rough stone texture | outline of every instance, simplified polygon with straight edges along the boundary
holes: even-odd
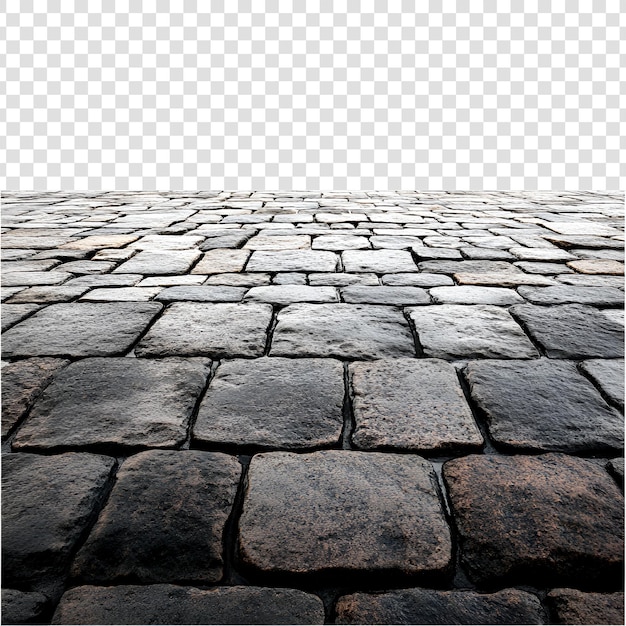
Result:
[[[337,265],[337,256],[334,252],[311,250],[296,250],[292,251],[254,251],[251,256],[246,269],[251,272],[334,272]]]
[[[68,303],[54,304],[47,307],[5,332],[2,338],[2,349],[4,358],[30,356],[64,356],[77,357],[114,355],[126,352],[163,306],[157,303],[115,303]]]
[[[342,253],[342,260],[344,268],[346,272],[371,272],[383,274],[387,273],[408,272],[417,272],[417,266],[413,260],[410,252],[402,250],[350,250]]]
[[[624,410],[624,381],[625,375],[624,364],[624,360],[612,360],[598,359],[584,362],[580,366],[581,370],[598,386],[608,401]]]
[[[83,453],[70,453],[50,457],[27,454],[2,455],[2,568],[3,586],[56,592],[63,581],[63,575],[73,548],[87,526],[98,504],[104,495],[105,487],[115,463],[113,458]]]
[[[13,589],[2,589],[2,602],[1,615],[3,624],[25,624],[40,623],[44,622],[43,615],[47,608],[48,600],[43,594],[36,592],[25,592]]]
[[[546,248],[512,247],[508,251],[522,261],[568,261],[577,259],[574,255],[558,247]]]
[[[61,249],[84,250],[95,250],[103,248],[121,248],[132,242],[137,240],[140,236],[128,234],[114,235],[92,235],[71,241],[60,246]]]
[[[107,448],[172,447],[182,444],[186,438],[188,424],[197,399],[203,389],[210,370],[210,361],[199,359],[166,359],[155,361],[121,358],[90,358],[73,363],[59,373],[34,406],[29,417],[14,439],[13,448],[17,450],[39,451],[90,446]]]
[[[427,292],[423,289],[415,287],[373,286],[352,285],[341,289],[341,296],[344,301],[350,303],[365,303],[389,305],[409,305],[430,304],[430,298]]]
[[[461,559],[471,578],[480,585],[499,585],[517,583],[534,585],[553,584],[594,586],[606,583],[613,585],[620,579],[623,568],[623,497],[610,476],[596,462],[558,454],[536,456],[470,456],[449,461],[444,464],[443,475],[448,488],[454,519],[461,538]]]
[[[422,347],[426,356],[448,359],[461,358],[533,358],[539,356],[537,351],[519,326],[506,311],[495,306],[483,305],[466,306],[462,305],[441,305],[436,307],[407,309],[409,315],[415,326]]]
[[[290,304],[294,302],[315,302],[319,303],[328,302],[337,302],[339,298],[335,287],[315,287],[303,285],[285,284],[283,285],[276,285],[255,287],[249,290],[245,297],[246,301],[264,302],[273,304],[284,305]]]
[[[584,260],[578,260],[569,262],[568,265],[578,272],[586,274],[603,274],[624,275],[624,264],[614,260],[590,259],[586,259]]]
[[[214,249],[205,252],[202,258],[192,270],[191,274],[211,274],[237,272],[242,270],[250,255],[250,251],[244,250],[220,249]]]
[[[62,283],[68,279],[72,278],[72,274],[67,272],[55,271],[31,271],[27,272],[24,271],[20,272],[6,272],[2,274],[2,284],[4,287],[23,286],[48,285],[56,285]]]
[[[279,312],[277,325],[274,332],[270,355],[275,356],[316,356],[358,359],[371,359],[387,357],[414,356],[415,349],[412,335],[405,319],[400,311],[392,307],[370,306],[347,304],[295,304],[287,307]]]
[[[83,586],[69,590],[62,598],[53,619],[52,624],[199,624],[324,624],[324,605],[317,596],[297,590],[239,586],[208,589],[201,589],[164,584],[156,585],[104,587]]]
[[[200,407],[194,430],[194,440],[204,443],[242,447],[301,449],[338,444],[343,426],[342,408],[344,392],[343,368],[340,362],[329,359],[306,359],[262,358],[252,361],[242,360],[226,361],[221,364]]]
[[[481,447],[483,439],[475,423],[460,386],[454,367],[444,361],[432,359],[395,359],[351,364],[350,368],[354,415],[356,424],[352,439],[353,444],[359,449],[399,449],[430,452]]]
[[[8,303],[1,306],[1,331],[3,332],[28,316],[41,308],[38,304],[8,304]]]
[[[298,454],[282,452],[257,455],[252,458],[239,526],[238,550],[241,563],[256,570],[293,575],[344,572],[367,574],[396,572],[406,575],[422,574],[432,578],[447,572],[451,563],[451,544],[450,533],[437,493],[435,474],[430,464],[419,456],[340,451],[324,451],[310,454]]]
[[[309,285],[316,285],[340,286],[357,285],[379,285],[378,277],[374,274],[370,273],[356,274],[346,274],[342,273],[336,274],[327,273],[317,274],[313,273],[308,275]]]
[[[262,233],[251,238],[243,247],[251,250],[278,250],[301,249],[307,249],[311,247],[311,240],[310,236],[304,235],[279,235],[268,233]]]
[[[221,357],[262,356],[266,341],[266,330],[271,319],[272,309],[270,305],[253,303],[247,304],[221,304],[185,303],[171,304],[164,313],[138,344],[136,354],[143,357],[176,355]]]
[[[370,248],[369,240],[366,237],[350,235],[322,235],[313,239],[312,245],[312,249],[340,251],[354,249],[365,249]]]
[[[247,290],[243,287],[217,286],[193,285],[189,286],[175,286],[167,288],[160,292],[156,299],[163,302],[180,301],[213,302],[240,302]]]
[[[170,275],[185,274],[191,266],[200,256],[200,252],[196,250],[172,250],[150,251],[146,250],[139,252],[129,260],[123,263],[114,270],[115,273],[134,273],[146,275]]]
[[[509,310],[523,323],[529,334],[542,348],[549,358],[579,359],[596,358],[622,358],[624,354],[624,329],[622,325],[610,319],[594,308],[581,305],[569,305],[553,306],[548,308],[534,305],[516,305]]]
[[[222,534],[233,504],[241,469],[236,459],[225,454],[187,450],[181,451],[155,451],[141,452],[125,461],[118,473],[116,484],[87,541],[76,557],[72,566],[72,575],[83,583],[108,583],[129,577],[142,583],[191,581],[214,583],[221,579],[223,573]]]
[[[609,461],[606,466],[607,471],[613,476],[618,484],[623,488],[624,480],[625,458],[617,458]]]
[[[609,407],[592,384],[581,375],[573,363],[544,360],[536,361],[481,361],[469,363],[466,374],[473,399],[485,414],[491,438],[496,444],[508,449],[533,451],[592,452],[620,451],[623,446],[623,418],[613,409]]]
[[[525,300],[515,291],[511,289],[492,287],[468,286],[443,286],[431,289],[430,293],[435,303],[452,304],[474,304],[507,305],[521,303]]]
[[[6,437],[11,430],[27,412],[43,390],[50,382],[56,373],[70,361],[51,358],[34,358],[7,364],[2,370],[2,425],[1,430],[2,438]]]
[[[546,597],[546,602],[554,618],[556,624],[574,624],[603,625],[611,624],[618,625],[624,623],[624,593],[597,593],[583,592],[576,589],[561,588],[551,590]]]
[[[508,589],[489,594],[480,594],[473,591],[442,591],[427,589],[403,589],[377,594],[357,593],[339,598],[336,609],[337,615],[336,624],[512,624],[544,624],[544,614],[539,600],[532,594],[514,589]]]
[[[423,273],[409,273],[387,274],[382,276],[381,280],[383,285],[396,286],[434,287],[441,286],[452,286],[454,283],[452,279],[446,275],[421,272]]]
[[[534,274],[528,274],[521,272],[504,272],[500,273],[496,272],[482,272],[478,273],[455,273],[454,277],[457,282],[462,285],[480,285],[506,287],[516,287],[520,285],[551,285],[555,282],[550,278]]]
[[[159,287],[116,287],[114,288],[103,288],[91,290],[80,298],[81,302],[85,301],[104,302],[129,302],[150,301],[163,290]]]
[[[577,286],[556,285],[548,287],[531,287],[521,286],[518,290],[521,295],[527,300],[534,304],[553,305],[573,303],[602,306],[624,306],[624,292],[620,289],[611,287]]]

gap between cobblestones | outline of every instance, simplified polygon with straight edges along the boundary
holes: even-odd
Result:
[[[198,415],[201,404],[214,378],[221,363],[221,360],[211,360],[210,372],[205,382],[205,384],[198,396],[188,423],[185,440],[180,447],[181,450],[186,450],[190,449],[193,438],[193,431]]]
[[[341,449],[348,450],[353,450],[351,439],[356,424],[355,421],[352,400],[352,392],[349,368],[350,362],[343,362],[344,398],[342,407],[343,425],[340,440]]]

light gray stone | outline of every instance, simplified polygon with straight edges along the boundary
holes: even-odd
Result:
[[[475,304],[506,305],[515,304],[524,302],[523,298],[513,289],[509,289],[494,287],[468,286],[444,286],[431,289],[430,293],[435,303],[452,304]]]
[[[245,270],[251,272],[334,272],[337,266],[337,256],[334,252],[313,250],[285,250],[281,251],[254,251]]]
[[[381,279],[383,285],[396,286],[432,287],[443,286],[450,286],[454,285],[454,281],[449,277],[443,274],[427,273],[409,273],[387,274],[383,275]]]
[[[240,302],[247,291],[245,287],[217,286],[201,285],[192,285],[190,286],[175,286],[164,289],[157,295],[156,299],[163,302],[182,301],[211,302]]]
[[[518,291],[524,298],[534,304],[580,304],[600,306],[624,306],[624,292],[620,289],[609,287],[577,286],[557,285],[548,287],[536,287],[520,286]]]
[[[378,273],[417,272],[417,267],[412,258],[411,253],[405,250],[349,250],[344,252],[341,256],[344,268],[346,272],[371,272]]]
[[[191,266],[200,256],[200,252],[196,250],[165,250],[156,252],[145,250],[139,252],[127,261],[118,266],[113,273],[120,273],[150,275],[172,275],[185,274]]]
[[[301,285],[278,285],[255,287],[251,288],[247,293],[244,301],[263,302],[281,305],[287,305],[296,302],[310,302],[315,303],[336,302],[340,301],[335,287],[320,287]]]
[[[430,298],[427,292],[423,289],[416,287],[406,286],[371,286],[354,285],[341,288],[341,294],[342,300],[348,303],[362,303],[388,305],[409,305],[430,304]]]

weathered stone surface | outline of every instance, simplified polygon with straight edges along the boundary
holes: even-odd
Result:
[[[455,249],[424,247],[419,247],[414,249],[414,252],[420,261],[425,261],[429,260],[442,259],[462,260],[462,256],[460,250]]]
[[[282,250],[305,249],[311,248],[311,237],[307,235],[278,235],[264,232],[251,238],[243,247],[250,250]]]
[[[416,350],[408,324],[400,311],[392,307],[371,306],[348,304],[295,304],[287,307],[279,312],[270,352],[272,356],[314,356],[360,359],[366,360],[385,357],[414,356]]]
[[[204,253],[203,257],[191,271],[192,274],[212,274],[238,272],[242,270],[251,254],[248,250],[218,249],[213,249]]]
[[[336,624],[525,624],[544,624],[544,614],[539,600],[532,594],[514,589],[508,589],[489,594],[480,594],[473,591],[441,591],[429,589],[401,589],[378,594],[357,593],[339,598],[336,609],[337,615]]]
[[[266,331],[271,319],[272,309],[270,305],[253,303],[243,304],[173,303],[137,345],[136,352],[138,356],[165,356],[172,355],[226,357],[249,356],[262,356],[265,347]]]
[[[330,359],[306,359],[262,358],[251,361],[247,360],[224,361],[220,366],[201,405],[193,433],[194,439],[199,442],[237,447],[303,449],[337,444],[340,438],[343,424],[342,409],[344,393],[343,368],[340,362]]]
[[[161,303],[68,303],[54,304],[47,307],[5,332],[2,338],[3,357],[42,356],[67,356],[74,357],[114,355],[123,353],[129,349],[140,334],[162,308]]]
[[[367,249],[371,247],[367,237],[350,235],[321,235],[313,239],[312,246],[313,249],[338,251],[354,249]]]
[[[460,250],[464,257],[471,260],[513,260],[515,257],[504,249],[494,248],[470,247],[465,247],[460,249]]]
[[[316,274],[308,274],[309,284],[312,285],[344,286],[353,285],[379,285],[378,277],[374,274],[370,273],[355,274],[337,273],[328,273]]]
[[[86,446],[107,448],[170,447],[182,444],[186,438],[187,427],[197,399],[203,389],[210,370],[210,361],[199,359],[166,359],[155,361],[121,358],[90,358],[73,363],[59,373],[34,406],[28,419],[15,438],[13,448],[18,450],[39,451],[69,448],[79,449]]]
[[[517,291],[527,300],[534,304],[567,304],[572,303],[602,306],[624,306],[624,291],[611,287],[577,286],[556,285],[547,287],[536,287],[520,286]]]
[[[1,331],[3,332],[28,316],[41,308],[38,304],[14,304],[6,303],[1,308]]]
[[[595,308],[581,305],[566,305],[547,307],[529,305],[517,305],[511,308],[511,312],[523,323],[531,336],[542,348],[550,358],[580,359],[593,358],[620,358],[624,356],[624,327],[609,319]]]
[[[22,290],[11,298],[7,304],[34,303],[40,303],[45,304],[52,303],[65,302],[73,300],[87,292],[91,288],[87,285],[82,285],[64,284],[66,285],[48,286],[36,286],[27,288]],[[5,306],[2,306],[2,311],[4,319]]]
[[[430,293],[436,303],[469,304],[509,305],[523,302],[523,299],[515,290],[495,287],[465,286],[444,286],[431,289]]]
[[[223,285],[239,287],[249,287],[269,285],[271,281],[270,275],[261,273],[255,274],[245,273],[241,274],[237,273],[225,273],[221,274],[209,275],[204,284],[209,285]]]
[[[35,358],[9,363],[2,370],[2,428],[1,433],[3,439],[26,413],[34,401],[41,393],[60,369],[70,362],[66,360],[49,358]]]
[[[580,365],[581,370],[598,386],[608,401],[624,410],[624,380],[625,376],[624,363],[624,359],[616,360],[597,359],[586,361]]]
[[[250,237],[252,233],[242,233],[238,231],[234,231],[232,234],[215,236],[208,237],[199,247],[200,250],[205,251],[216,249],[225,249],[229,248],[234,249],[238,248],[244,244]],[[206,235],[210,233],[202,233]]]
[[[6,272],[2,274],[2,283],[3,287],[22,286],[51,285],[59,284],[73,277],[71,273],[59,271],[23,271],[21,272]]]
[[[556,624],[586,624],[590,625],[601,624],[624,624],[624,593],[601,593],[583,592],[576,589],[560,588],[551,590],[547,595],[546,602],[552,614]]]
[[[142,237],[128,246],[130,248],[145,250],[177,250],[194,248],[205,239],[203,237],[186,235],[166,235],[161,234],[157,235],[148,235]]]
[[[471,578],[480,585],[527,584],[554,584],[594,586],[619,581],[623,567],[623,497],[613,480],[596,462],[560,454],[548,454],[537,456],[469,456],[445,462],[443,469],[444,479],[448,487],[452,511],[461,539],[461,559]]]
[[[343,252],[341,256],[344,268],[346,272],[372,272],[381,274],[403,272],[417,272],[417,267],[412,257],[410,252],[403,250],[350,250]]]
[[[623,446],[623,418],[613,409],[607,405],[593,385],[578,372],[574,364],[543,359],[538,361],[481,361],[469,363],[466,374],[473,399],[485,414],[490,434],[494,442],[508,450],[580,452],[607,451],[620,451]]]
[[[419,237],[406,235],[398,233],[392,236],[388,235],[375,235],[370,238],[370,243],[374,249],[410,249],[414,247],[420,247],[423,245]]]
[[[286,305],[295,302],[311,302],[315,303],[334,302],[339,302],[339,297],[335,288],[330,286],[322,287],[288,284],[254,287],[248,291],[245,297],[245,301],[264,302],[273,304]]]
[[[238,586],[201,589],[164,584],[141,586],[126,585],[111,587],[83,586],[66,591],[53,618],[52,624],[221,624],[324,624],[324,609],[322,601],[316,596],[299,590]]]
[[[586,274],[599,274],[620,275],[624,275],[624,264],[614,260],[590,259],[578,260],[569,262],[568,265],[578,272]]]
[[[515,287],[519,285],[553,285],[555,281],[550,278],[541,275],[533,274],[527,274],[523,272],[506,272],[498,273],[483,272],[479,273],[455,273],[454,277],[457,282],[462,285],[480,285],[506,287]]]
[[[481,447],[483,440],[462,392],[454,367],[444,361],[432,359],[404,359],[380,360],[369,363],[352,363],[350,367],[355,427],[351,442],[358,448],[367,450],[378,449],[399,449],[430,452]]]
[[[590,235],[542,235],[544,239],[553,243],[560,247],[567,248],[573,248],[575,247],[597,249],[623,249],[624,245],[623,241],[615,240],[609,238]]]
[[[72,576],[85,583],[108,583],[129,577],[142,583],[195,581],[206,583],[218,582],[223,575],[222,533],[233,503],[241,470],[236,458],[224,454],[188,450],[178,451],[154,451],[138,453],[125,461],[118,473],[117,480],[105,507],[85,544],[78,553],[72,565]]]
[[[590,221],[582,220],[569,222],[562,221],[548,222],[544,222],[545,227],[557,233],[567,235],[579,235],[586,236],[590,235],[607,236],[621,235],[624,234],[617,229],[605,225]]]
[[[200,252],[196,250],[173,250],[151,251],[145,250],[139,252],[127,261],[118,266],[114,271],[116,273],[133,273],[147,275],[170,275],[185,274],[191,266],[200,256]]]
[[[620,276],[581,274],[574,273],[570,274],[560,275],[555,277],[558,283],[580,287],[605,287],[615,289],[624,290],[624,278]]]
[[[109,272],[116,266],[115,262],[107,261],[78,260],[78,261],[67,262],[57,267],[57,271],[69,272],[73,274],[83,275],[86,274],[97,274]]]
[[[509,252],[522,261],[568,261],[577,259],[574,255],[564,250],[557,247],[548,248],[528,247],[520,246],[522,247],[513,247],[509,249]]]
[[[344,301],[350,303],[362,303],[396,305],[409,305],[430,304],[430,298],[427,292],[423,289],[416,287],[406,286],[371,286],[354,285],[341,288],[341,296]]]
[[[294,575],[347,572],[363,574],[394,572],[410,575],[423,574],[431,577],[446,573],[451,563],[451,546],[450,533],[437,493],[435,474],[430,464],[419,456],[341,451],[323,451],[309,454],[297,454],[284,452],[261,454],[252,458],[239,526],[238,553],[242,565],[266,572]]]
[[[57,592],[73,548],[90,521],[93,513],[103,496],[115,462],[113,458],[83,453],[70,453],[54,456],[42,456],[27,454],[3,454],[2,467],[2,577],[5,586]]]
[[[61,249],[82,250],[94,250],[104,248],[121,248],[132,242],[137,240],[140,236],[129,234],[123,234],[117,235],[111,234],[109,235],[92,235],[71,241],[60,246]]]
[[[537,351],[519,326],[506,311],[496,306],[484,305],[465,306],[461,305],[442,305],[434,307],[407,309],[416,329],[420,343],[426,356],[448,359],[453,358],[533,358],[539,356]]]
[[[143,302],[152,300],[158,294],[162,291],[162,287],[117,287],[113,288],[99,288],[91,290],[79,299],[80,302]]]
[[[3,624],[24,624],[41,623],[44,621],[43,614],[47,608],[48,600],[43,594],[36,592],[26,592],[13,589],[2,589],[2,604],[1,615]]]
[[[284,272],[282,273],[276,273],[272,279],[272,285],[307,285],[307,275],[303,273],[293,272]]]
[[[514,265],[504,261],[482,260],[439,260],[434,260],[420,261],[419,266],[420,270],[424,272],[451,274],[461,273],[466,274],[516,274],[518,273]]]
[[[251,272],[334,272],[337,265],[337,256],[334,252],[313,250],[289,250],[285,251],[254,251],[251,256],[246,269]]]
[[[554,275],[561,274],[572,274],[573,270],[563,263],[539,262],[528,262],[523,261],[515,263],[515,266],[524,271],[529,273],[536,274]]]
[[[192,285],[188,286],[178,286],[170,287],[161,291],[155,299],[166,302],[177,301],[218,302],[240,302],[247,291],[245,287],[218,286],[200,285]]]
[[[451,278],[443,274],[425,273],[399,273],[397,274],[386,274],[382,276],[381,281],[383,285],[396,286],[431,287],[444,286],[452,286],[454,283]]]
[[[623,487],[624,483],[625,460],[622,456],[622,458],[618,458],[612,459],[607,463],[606,468],[609,472],[615,479],[618,484]]]

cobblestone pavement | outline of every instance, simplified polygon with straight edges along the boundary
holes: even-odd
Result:
[[[390,193],[169,193],[19,193],[4,193],[2,244],[3,623],[38,621],[67,624],[339,623],[488,624],[623,624],[623,289],[623,193]]]

